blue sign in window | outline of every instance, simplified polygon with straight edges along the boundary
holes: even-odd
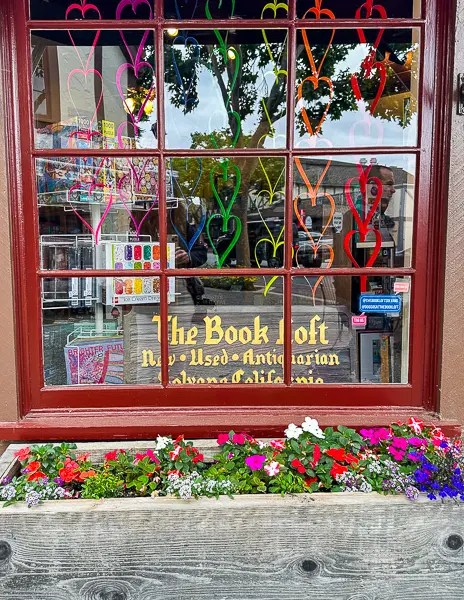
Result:
[[[379,295],[365,294],[360,296],[359,303],[359,311],[365,313],[397,313],[401,312],[402,302],[400,295]]]

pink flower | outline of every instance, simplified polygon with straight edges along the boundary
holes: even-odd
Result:
[[[232,438],[232,442],[239,445],[244,445],[246,440],[243,434],[234,434]]]
[[[394,447],[404,451],[406,450],[408,445],[408,441],[404,438],[394,437],[392,443]]]
[[[270,446],[278,450],[282,450],[285,449],[285,443],[281,440],[274,440],[270,441]]]
[[[115,450],[106,454],[105,455],[105,460],[108,461],[117,460],[117,454],[118,454],[117,450]]]
[[[169,454],[171,460],[176,460],[179,456],[182,450],[182,447],[178,445],[178,446],[175,447],[174,451],[170,451]]]
[[[146,455],[141,453],[137,453],[135,456],[134,464],[136,464],[144,459]]]
[[[245,462],[250,469],[254,471],[262,468],[264,463],[266,460],[266,456],[260,455],[253,455],[246,458]]]
[[[268,476],[272,477],[278,474],[280,469],[280,463],[276,461],[272,461],[269,465],[265,465],[264,467],[264,471],[266,472]]]
[[[14,454],[15,457],[18,457],[19,461],[22,462],[26,460],[30,457],[30,447],[25,447],[27,448],[23,448],[16,452]]]
[[[410,438],[408,441],[409,445],[416,446],[414,447],[419,447],[426,443],[425,440],[415,437],[414,438]]]
[[[388,449],[388,450],[395,460],[399,461],[403,459],[405,453],[401,450],[397,450],[395,447],[391,446]]]
[[[155,464],[160,464],[160,462],[155,453],[151,449],[147,449],[146,454],[147,457],[150,458],[151,461],[157,463]]]
[[[221,433],[223,434],[219,434],[218,437],[217,441],[218,445],[223,445],[228,442],[229,442],[229,434],[227,434]]]

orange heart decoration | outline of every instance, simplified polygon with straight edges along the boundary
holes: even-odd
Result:
[[[329,101],[327,104],[323,114],[314,132],[305,108],[302,104],[300,111],[307,130],[310,136],[313,136],[318,134],[327,115],[334,96],[334,90],[333,85],[330,79],[326,77],[319,77],[314,75],[305,78],[298,86],[298,101],[302,103],[303,97],[303,87],[306,82],[311,82],[315,90],[319,88],[319,83],[324,82],[328,85],[329,91]]]

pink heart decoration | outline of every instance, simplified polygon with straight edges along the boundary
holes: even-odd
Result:
[[[109,201],[101,218],[95,229],[90,225],[87,221],[74,207],[70,200],[71,195],[74,190],[81,189],[81,183],[79,182],[72,186],[69,190],[67,198],[72,210],[81,221],[94,236],[96,245],[99,245],[99,235],[103,224],[109,212],[113,202],[113,194],[110,193]],[[87,194],[90,196],[95,188],[103,188],[106,186],[102,183],[94,183],[98,180],[99,174],[107,158],[103,158],[96,172]]]
[[[382,145],[383,139],[383,127],[381,123],[376,119],[371,116],[368,112],[366,112],[363,119],[358,121],[352,125],[349,132],[350,142],[351,146],[356,147],[360,145],[356,140],[356,129],[362,127],[364,131],[365,136],[371,137],[371,130],[373,124],[376,130],[377,136],[376,142],[372,143],[373,147],[378,147]]]
[[[101,134],[99,131],[89,130],[78,130],[71,133],[68,137],[68,148],[72,148],[74,147],[72,143],[74,140],[74,138],[82,139],[84,138],[89,143],[93,137],[97,137],[101,138]]]
[[[116,9],[116,19],[121,21],[121,14],[125,8],[130,7],[135,16],[139,6],[144,5],[148,6],[149,10],[149,20],[153,19],[153,12],[149,0],[121,0]],[[143,33],[142,40],[138,48],[135,60],[130,47],[127,42],[123,31],[119,30],[120,35],[126,49],[131,59],[133,67],[136,67],[140,62],[144,47],[150,31],[148,30]]]
[[[139,223],[137,221],[130,209],[125,202],[129,199],[128,195],[124,189],[124,183],[130,175],[129,172],[120,179],[117,185],[120,198],[123,205],[135,227],[137,240],[139,238],[142,225],[154,207],[158,202],[158,195],[159,197],[158,187],[156,187],[156,192],[153,198],[153,202]],[[145,159],[140,169],[136,169],[131,160],[126,158],[128,164],[134,177],[136,185],[136,190],[140,191],[141,182],[146,170],[146,166],[150,158]]]
[[[80,74],[84,76],[85,85],[83,87],[87,86],[87,81],[88,75],[92,74],[100,79],[101,83],[101,91],[96,106],[95,111],[91,119],[91,123],[95,121],[97,117],[98,110],[101,104],[103,97],[103,81],[102,76],[98,70],[92,69],[88,69],[84,70],[80,69],[75,69],[69,73],[67,82],[68,92],[77,115],[79,115],[78,109],[74,101],[71,90],[71,80],[76,74]]]
[[[86,13],[91,10],[95,11],[98,15],[98,20],[102,20],[101,14],[99,10],[95,5],[91,4],[86,4],[86,0],[84,0],[82,5],[75,3],[70,5],[66,11],[65,15],[65,19],[68,19],[69,13],[74,10],[80,11],[82,18],[85,18]],[[94,37],[94,39],[91,45],[91,49],[85,65],[81,57],[73,38],[71,31],[68,30],[68,34],[75,51],[78,56],[81,63],[83,69],[87,71],[92,56],[93,56],[100,34],[100,30],[97,31]]]
[[[134,124],[139,123],[147,103],[148,103],[155,88],[155,74],[153,66],[149,63],[144,61],[138,63],[134,66],[133,64],[127,63],[122,64],[118,69],[116,75],[116,83],[119,95],[123,101],[127,114],[128,113]],[[127,104],[125,96],[122,90],[122,82],[121,84],[122,75],[127,69],[132,69],[137,79],[140,69],[145,66],[148,67],[152,73],[152,83],[142,103],[137,115],[132,112]]]

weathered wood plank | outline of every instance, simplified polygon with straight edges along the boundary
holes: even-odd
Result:
[[[295,497],[260,496],[182,501],[168,498],[51,502],[31,510],[19,504],[0,511],[0,600],[247,600],[300,599],[323,600],[461,600],[464,587],[464,507],[450,503],[442,505],[423,501],[413,504],[401,497],[384,497],[374,494],[321,494]]]

